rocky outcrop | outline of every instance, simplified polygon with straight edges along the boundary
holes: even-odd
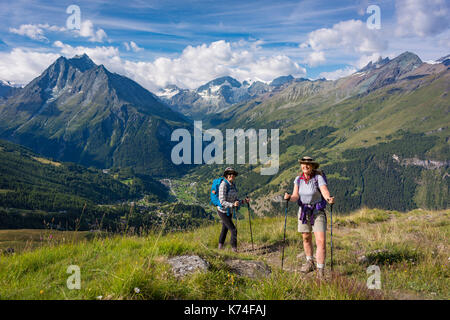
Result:
[[[401,165],[406,166],[419,166],[423,167],[427,169],[438,169],[444,167],[449,167],[450,165],[450,161],[441,161],[431,160],[427,159],[423,160],[416,158],[404,158],[402,159],[398,156],[394,154],[392,156],[393,160]]]

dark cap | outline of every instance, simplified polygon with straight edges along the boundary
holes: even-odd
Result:
[[[223,176],[225,177],[230,174],[234,174],[236,177],[238,174],[238,172],[233,169],[234,168],[228,167],[227,167],[224,172]]]

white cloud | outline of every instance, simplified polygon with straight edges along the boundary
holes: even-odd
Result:
[[[53,45],[60,53],[68,58],[85,53],[97,64],[103,64],[111,71],[124,75],[134,80],[144,87],[152,91],[172,83],[184,88],[196,88],[206,82],[218,77],[228,75],[241,81],[250,79],[264,81],[270,81],[279,76],[291,74],[297,77],[306,76],[306,70],[286,55],[281,54],[268,56],[264,56],[262,51],[251,43],[237,45],[223,40],[197,46],[187,46],[177,58],[160,57],[151,62],[137,61],[131,61],[121,58],[118,46],[98,46],[92,47],[72,46],[56,40]],[[28,82],[38,75],[47,67],[58,58],[60,54],[46,54],[18,49],[14,49],[10,54],[3,54],[7,59],[0,58],[0,79],[10,80],[15,82],[24,83]]]
[[[175,84],[180,87],[193,89],[212,79],[222,76],[229,75],[241,81],[245,79],[251,79],[265,81],[270,81],[279,76],[291,74],[295,76],[304,76],[307,71],[285,55],[261,56],[258,48],[250,43],[246,46],[241,42],[238,46],[222,40],[208,44],[203,44],[195,47],[187,46],[178,58],[173,59],[162,57],[158,58],[152,62],[138,62],[118,60],[111,64],[112,69],[133,79],[145,87],[151,90],[171,84]]]
[[[386,50],[388,46],[388,42],[381,31],[367,28],[366,24],[360,20],[349,20],[336,23],[332,28],[323,28],[312,31],[308,35],[308,39],[298,46],[303,49],[310,48],[313,50],[304,61],[311,66],[317,66],[326,62],[325,53],[330,52],[335,56],[351,54],[354,55],[371,55]]]
[[[399,36],[416,36],[423,37],[436,35],[445,31],[450,27],[450,21],[449,17],[450,13],[450,3],[446,0],[398,0],[396,4],[397,25],[396,34]]]
[[[78,32],[80,36],[84,37],[89,38],[88,40],[92,42],[103,42],[107,37],[107,36],[106,32],[102,29],[98,29],[94,32],[94,26],[91,20],[85,20],[81,23],[81,27]]]
[[[360,69],[364,67],[370,62],[374,63],[382,56],[377,52],[370,55],[362,55],[359,59],[355,64],[358,69]]]
[[[10,52],[0,52],[0,79],[22,84],[26,84],[33,79],[38,76],[52,63],[61,55],[53,53],[45,53],[21,49],[22,48],[15,48]]]
[[[127,51],[139,52],[143,50],[143,48],[139,47],[134,41],[130,41],[130,43],[126,42],[123,43]]]
[[[45,31],[60,32],[68,31],[65,27],[61,27],[53,25],[45,24],[39,24],[35,25],[31,24],[25,24],[17,28],[9,28],[9,32],[21,35],[26,36],[34,40],[44,41],[48,42],[48,39],[45,35]],[[99,28],[96,31],[94,28],[94,24],[89,20],[84,20],[81,24],[80,30],[74,30],[75,34],[79,36],[87,38],[91,42],[102,42],[107,39],[107,34],[103,29]],[[134,46],[133,50],[140,50],[134,42]]]
[[[60,41],[55,41],[53,45],[60,49],[61,54],[67,57],[67,58],[71,58],[75,55],[81,55],[85,53],[97,64],[108,64],[114,61],[120,60],[119,53],[119,49],[115,47],[111,46],[97,46],[92,48],[81,46],[74,47],[67,44],[65,44]]]
[[[381,33],[375,30],[367,28],[366,24],[359,20],[350,20],[346,21],[342,21],[336,24],[331,28],[322,28],[309,33],[308,40],[300,45],[303,48],[310,47],[315,51],[320,51],[328,49],[346,49],[353,52],[360,53],[371,53],[383,50],[387,48],[387,42],[383,37]]]
[[[345,77],[354,73],[357,71],[354,67],[348,66],[348,67],[329,72],[324,72],[320,73],[319,78],[325,78],[328,80],[335,80],[340,78]]]
[[[44,32],[44,30],[36,25],[28,24],[24,24],[26,25],[22,25],[18,28],[9,28],[9,31],[12,33],[24,36],[26,36],[34,40],[45,40],[43,41],[49,40],[45,37]]]
[[[326,61],[325,56],[323,51],[315,51],[311,53],[310,53],[306,60],[306,62],[308,65],[313,67],[321,64],[325,62]]]
[[[52,26],[48,24],[39,24],[35,25],[31,24],[24,24],[17,28],[9,28],[9,31],[12,33],[24,36],[26,36],[34,40],[47,41],[48,41],[47,37],[45,37],[45,33],[44,30],[47,30],[55,32],[65,31],[66,29],[64,27]]]

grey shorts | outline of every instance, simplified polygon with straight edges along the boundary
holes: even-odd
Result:
[[[308,216],[307,223],[305,224],[304,225],[300,219],[301,211],[299,208],[298,215],[298,232],[304,233],[319,232],[326,232],[327,228],[327,220],[326,215],[324,211],[319,211],[315,210],[314,213],[314,224],[312,227]]]

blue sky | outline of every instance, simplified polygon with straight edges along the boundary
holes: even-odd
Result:
[[[393,57],[405,51],[415,52],[424,61],[432,61],[450,52],[450,26],[447,20],[450,12],[448,0],[360,1],[168,1],[96,1],[20,1],[0,1],[0,79],[24,84],[39,74],[59,55],[70,56],[85,52],[98,64],[103,64],[112,71],[129,76],[151,90],[173,83],[183,87],[193,88],[218,76],[230,75],[242,81],[246,79],[269,81],[277,76],[289,74],[315,79],[321,77],[333,79],[350,74],[369,62],[385,56]],[[81,30],[67,30],[66,21],[70,15],[65,12],[69,5],[77,5],[81,12]],[[371,4],[380,8],[380,29],[368,28],[367,21],[372,14],[366,11]]]

